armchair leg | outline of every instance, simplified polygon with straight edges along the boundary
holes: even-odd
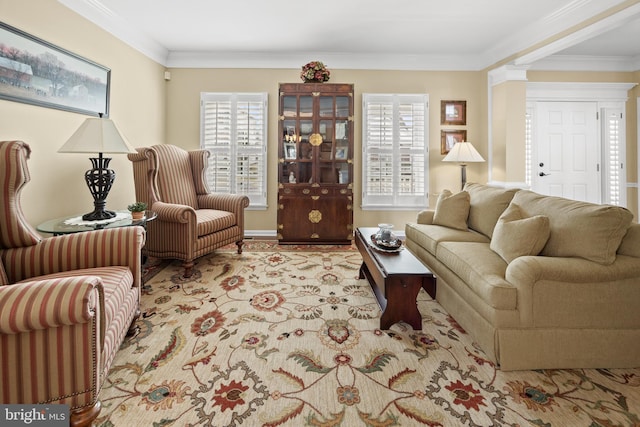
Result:
[[[186,261],[183,263],[184,271],[184,277],[188,278],[192,276],[193,272],[192,270],[194,265],[194,262],[192,261]]]
[[[236,241],[237,248],[238,246],[237,252],[238,254],[242,254],[242,247],[244,243],[242,240],[237,242]]]
[[[70,422],[70,427],[90,427],[95,419],[97,418],[101,410],[101,403],[98,399],[93,406],[86,407],[71,411]]]

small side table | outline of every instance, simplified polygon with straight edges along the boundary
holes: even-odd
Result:
[[[55,236],[59,235],[104,229],[134,226],[141,226],[146,228],[146,223],[157,218],[157,214],[153,211],[147,210],[144,217],[139,220],[133,220],[128,211],[116,211],[124,218],[109,222],[101,221],[95,221],[83,224],[69,224],[68,221],[82,216],[76,215],[53,219],[43,222],[36,227],[38,231],[51,234]]]

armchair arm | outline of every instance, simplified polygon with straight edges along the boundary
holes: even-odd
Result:
[[[104,306],[104,291],[100,277],[94,276],[75,276],[70,277],[31,281],[0,287],[0,334],[16,334],[64,326],[87,323],[98,313],[101,318],[105,313],[97,308]],[[104,326],[104,319],[100,319],[100,324]],[[101,343],[103,336],[103,331],[101,331]]]
[[[77,276],[26,282],[0,287],[0,340],[4,349],[0,354],[0,366],[12,368],[2,372],[4,386],[0,388],[0,402],[23,401],[66,403],[78,407],[92,404],[96,400],[103,368],[102,355],[105,343],[104,306],[104,294],[101,279],[94,276]],[[49,382],[55,383],[55,387],[44,386]]]
[[[156,212],[160,221],[176,223],[187,223],[191,222],[196,223],[196,215],[195,210],[191,207],[186,205],[165,203],[166,202],[157,202],[152,205],[152,210]]]
[[[197,195],[199,208],[206,209],[214,209],[229,212],[234,212],[238,226],[244,229],[244,209],[249,206],[249,198],[244,195],[217,193],[209,193],[211,194]]]
[[[209,193],[211,194],[197,195],[200,208],[220,210],[238,214],[243,212],[245,208],[249,206],[249,199],[247,196],[243,195],[220,193]]]
[[[145,230],[138,226],[132,226],[78,233],[52,237],[43,240],[38,244],[26,247],[5,250],[0,252],[7,276],[10,283],[14,283],[37,276],[77,269],[111,266],[126,266],[130,268],[134,277],[134,286],[140,286],[141,280],[141,250],[145,241]]]

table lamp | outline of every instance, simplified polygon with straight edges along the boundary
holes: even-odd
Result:
[[[111,158],[103,157],[103,153],[136,153],[135,149],[131,146],[111,119],[103,118],[101,113],[99,118],[87,118],[62,147],[57,152],[62,153],[98,153],[98,157],[90,158],[93,168],[85,172],[85,179],[90,192],[94,200],[94,210],[82,216],[83,220],[90,221],[109,219],[116,216],[116,212],[105,210],[107,196],[115,179],[115,172],[108,168]]]
[[[463,190],[466,182],[466,163],[473,162],[485,162],[484,158],[480,155],[470,142],[461,141],[463,142],[456,142],[452,148],[442,161],[449,162],[456,162],[460,163],[461,169],[461,176],[462,188]]]

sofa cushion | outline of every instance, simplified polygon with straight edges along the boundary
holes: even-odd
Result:
[[[437,248],[437,259],[456,274],[466,285],[488,305],[498,310],[515,310],[517,306],[517,289],[505,280],[505,275],[507,264],[498,254],[491,250],[488,243],[466,242],[442,242]]]
[[[518,189],[507,189],[474,183],[466,183],[464,189],[470,196],[470,205],[468,223],[470,228],[479,232],[490,238],[492,237],[494,228],[500,216],[508,206]]]
[[[549,237],[550,233],[549,218],[543,215],[538,215],[531,217],[524,217],[518,205],[512,202],[500,217],[495,227],[491,241],[490,248],[503,258],[508,263],[521,256],[532,255],[538,255],[545,245]]]
[[[520,208],[525,216],[544,215],[549,216],[550,228],[550,236],[540,255],[547,256],[570,257],[579,257],[606,265],[615,262],[616,252],[631,223],[633,216],[627,209],[615,206],[595,204],[551,196],[546,196],[529,191],[521,190],[515,196],[513,200]]]
[[[435,256],[437,246],[440,242],[449,241],[474,242],[489,243],[489,239],[485,236],[477,232],[470,230],[459,230],[437,225],[409,223],[405,227],[405,231],[406,239],[414,242]]]
[[[454,194],[450,191],[445,189],[439,196],[436,205],[433,220],[433,224],[461,230],[467,230],[467,220],[469,213],[470,200],[468,192],[464,191]]]

